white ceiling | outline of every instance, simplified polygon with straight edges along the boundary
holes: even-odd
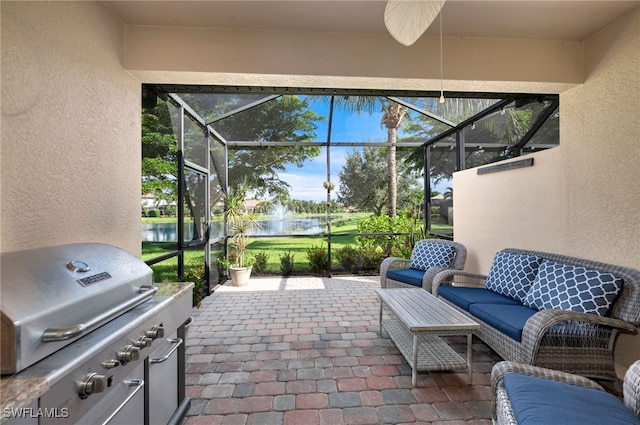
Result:
[[[157,1],[153,0],[113,1],[103,1],[126,25],[187,26],[271,30],[386,34],[383,18],[386,1],[372,0],[329,0],[247,1],[243,0]],[[447,0],[443,9],[443,35],[451,36],[527,39],[542,39],[576,41],[584,39],[640,5],[640,1],[542,1],[519,1]],[[427,30],[427,34],[438,34],[437,21]]]

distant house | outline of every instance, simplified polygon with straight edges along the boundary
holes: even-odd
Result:
[[[151,210],[159,210],[164,216],[167,212],[167,207],[171,206],[175,207],[177,205],[175,201],[170,203],[163,199],[157,200],[154,194],[150,193],[142,195],[141,202],[141,206],[144,213]]]
[[[149,193],[142,196],[141,201],[142,211],[147,211],[155,208],[155,198],[153,194]]]
[[[246,212],[249,213],[255,213],[259,205],[262,201],[260,200],[253,199],[251,200],[245,200],[244,203],[244,207]]]

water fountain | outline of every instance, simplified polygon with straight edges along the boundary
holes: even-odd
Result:
[[[272,226],[270,226],[271,230],[276,233],[280,234],[284,233],[285,228],[284,223],[287,219],[291,217],[291,213],[288,208],[288,207],[277,202],[271,209],[269,214],[272,218],[270,219]]]
[[[272,208],[270,211],[269,215],[273,217],[277,220],[283,220],[290,217],[291,216],[291,212],[289,211],[288,207],[279,203],[276,203]]]

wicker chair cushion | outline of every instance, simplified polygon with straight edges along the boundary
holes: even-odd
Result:
[[[457,287],[441,285],[438,289],[438,295],[447,300],[468,311],[470,306],[475,303],[490,304],[500,304],[519,305],[517,301],[484,288]]]
[[[529,292],[523,301],[526,306],[540,310],[545,309],[560,309],[606,316],[609,312],[612,305],[622,289],[623,280],[610,273],[605,273],[595,270],[591,270],[584,267],[564,264],[546,260],[540,264],[539,271]]]
[[[520,342],[522,338],[522,332],[525,324],[530,317],[538,311],[519,304],[472,304],[469,309],[469,313],[516,341]]]
[[[640,420],[631,413],[617,397],[604,391],[579,386],[538,377],[512,373],[504,376],[504,386],[514,413],[519,425],[533,424],[538,425],[550,424],[577,425],[600,424],[615,425],[623,424],[632,425],[640,425]]]
[[[386,275],[388,280],[390,279],[401,282],[419,287],[422,287],[422,281],[425,271],[416,269],[409,268],[407,269],[392,269],[388,271]]]
[[[454,257],[455,251],[455,246],[429,241],[419,241],[414,247],[410,259],[410,268],[425,271],[432,267],[437,266],[450,267]]]
[[[486,288],[491,290],[499,294],[507,296],[522,303],[535,279],[541,260],[539,257],[523,254],[519,254],[501,251],[496,254],[487,277],[486,284]]]

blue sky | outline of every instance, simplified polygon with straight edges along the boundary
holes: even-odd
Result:
[[[383,142],[387,140],[386,130],[380,124],[382,112],[356,115],[350,112],[346,112],[336,108],[333,115],[331,142]],[[327,178],[326,149],[322,147],[320,155],[307,161],[302,169],[294,166],[288,166],[285,172],[280,176],[292,186],[291,199],[310,200],[319,202],[326,201],[326,190],[322,187]],[[339,189],[339,173],[342,169],[348,154],[353,151],[354,147],[346,146],[332,146],[330,152],[331,180]],[[327,141],[328,122],[319,122],[316,131],[316,141]],[[324,102],[315,102],[312,107],[319,115],[329,116],[329,104],[328,99]],[[440,192],[444,192],[448,186],[452,186],[450,182],[443,182],[434,189]],[[335,191],[331,198],[336,199]]]

